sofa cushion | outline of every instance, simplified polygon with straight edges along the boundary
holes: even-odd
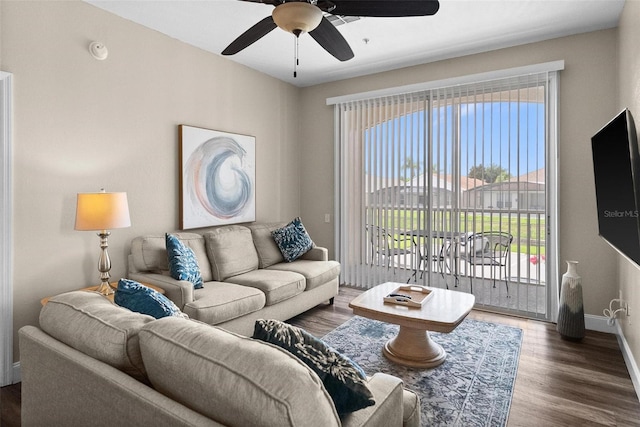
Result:
[[[251,426],[340,426],[340,421],[331,400],[318,377],[305,364],[281,349],[256,340],[239,336],[216,327],[189,320],[174,318],[164,318],[147,325],[140,333],[141,351],[150,380],[156,390],[202,414],[226,425]]]
[[[139,346],[138,333],[143,326],[155,320],[153,317],[140,314],[115,305],[102,295],[96,293],[83,291],[74,291],[52,297],[41,310],[39,319],[40,327],[48,334],[71,347],[85,354],[110,365],[122,371],[143,382],[147,380]]]
[[[339,414],[349,413],[375,404],[372,393],[367,386],[367,377],[363,370],[357,364],[328,346],[321,340],[313,336],[302,329],[276,320],[261,320],[256,321],[253,337],[276,345],[290,352],[306,364],[320,377],[332,399]]]
[[[277,245],[286,261],[290,262],[295,260],[301,256],[313,247],[313,242],[307,232],[300,218],[298,217],[280,229],[273,230],[272,234]]]
[[[266,268],[270,266],[284,261],[283,255],[275,241],[272,232],[285,226],[287,223],[279,222],[277,223],[255,223],[247,226],[251,231],[254,243],[259,259],[259,268]]]
[[[290,263],[280,263],[269,267],[269,270],[289,271],[298,273],[304,276],[306,281],[306,291],[313,289],[338,277],[340,273],[340,264],[336,261],[312,261],[299,259]]]
[[[165,234],[169,270],[171,277],[177,280],[185,280],[191,282],[196,289],[203,287],[203,282],[198,262],[193,250],[184,244],[177,236],[167,233]]]
[[[260,290],[250,287],[230,283],[213,281],[215,282],[207,282],[205,287],[194,291],[194,301],[187,303],[183,308],[183,312],[192,318],[213,325],[228,321],[259,310],[265,306],[265,294]]]
[[[213,280],[220,281],[224,281],[229,277],[245,273],[257,269],[259,264],[258,257],[253,241],[250,230],[246,227],[235,225],[223,226],[207,232],[204,235],[208,255],[212,270]]]
[[[135,281],[127,279],[120,279],[114,297],[115,304],[135,312],[148,315],[157,318],[172,316],[184,317],[185,316],[175,304],[165,296],[153,289],[143,285]]]
[[[136,270],[142,272],[167,273],[169,269],[165,235],[150,235],[148,236],[141,236],[134,238],[131,244],[131,253],[134,266]],[[213,280],[211,269],[205,245],[205,240],[202,235],[195,233],[171,233],[180,239],[180,241],[193,250],[196,257],[202,278],[204,282]]]
[[[301,293],[305,290],[305,277],[295,272],[266,269],[260,269],[228,278],[228,282],[258,289],[264,293],[266,298],[266,305],[269,306],[283,301]]]

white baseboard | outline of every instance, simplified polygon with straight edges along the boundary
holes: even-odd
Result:
[[[618,334],[618,330],[615,325],[608,325],[608,318],[604,316],[600,316],[585,314],[585,329],[590,330],[607,333]]]
[[[640,400],[640,371],[629,346],[624,335],[619,323],[616,319],[616,327],[618,342],[626,365],[635,390],[638,397]]]
[[[15,384],[21,382],[21,375],[20,362],[17,362],[13,364],[13,375],[12,384]]]

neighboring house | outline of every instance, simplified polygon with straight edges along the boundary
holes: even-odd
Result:
[[[521,210],[544,211],[546,198],[545,187],[545,169],[542,168],[535,171],[513,178],[508,181],[490,183],[474,187],[467,192],[466,197],[467,207],[478,209],[498,209]]]
[[[369,176],[365,176],[365,186],[368,196],[368,204],[389,207],[405,207],[422,208],[426,206],[425,200],[432,196],[432,207],[437,208],[448,208],[453,207],[457,188],[460,188],[460,208],[481,209],[498,209],[536,211],[544,211],[546,198],[545,185],[545,169],[542,168],[502,182],[486,183],[479,179],[462,176],[457,179],[454,175],[437,173],[432,174],[431,183],[427,181],[428,175],[421,174],[408,181],[403,181],[398,178],[390,178]],[[431,187],[431,192],[424,190]]]
[[[369,175],[365,175],[364,181],[364,185],[367,196],[367,205],[390,206],[396,206],[404,204],[400,201],[401,195],[401,189],[404,188],[405,182],[398,178],[392,178]]]
[[[433,173],[429,183],[427,174],[421,174],[406,182],[398,179],[387,179],[367,176],[366,185],[369,203],[387,206],[398,206],[418,208],[422,208],[428,205],[424,202],[432,196],[432,206],[436,208],[449,208],[453,205],[453,201],[458,188],[461,193],[462,207],[465,207],[466,192],[483,183],[481,180],[464,176],[457,178],[453,175],[437,173]],[[431,188],[430,193],[426,188]]]

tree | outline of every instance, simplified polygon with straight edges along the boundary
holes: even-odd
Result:
[[[503,182],[509,180],[511,176],[510,175],[507,170],[495,164],[491,164],[490,166],[486,167],[481,164],[480,165],[471,167],[468,173],[468,177],[482,180],[488,183],[499,182]]]
[[[416,176],[420,174],[422,167],[420,163],[415,163],[411,157],[406,157],[403,164],[402,163],[401,169],[403,172],[403,176],[402,181],[408,182]]]
[[[504,182],[509,181],[509,180],[511,177],[509,173],[505,171],[503,171],[497,176],[495,182]]]

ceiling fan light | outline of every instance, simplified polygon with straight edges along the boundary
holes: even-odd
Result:
[[[272,12],[272,17],[277,26],[284,30],[292,33],[298,35],[302,32],[309,32],[315,29],[320,23],[322,19],[322,11],[317,7],[311,4],[304,2],[293,1],[278,5]]]

